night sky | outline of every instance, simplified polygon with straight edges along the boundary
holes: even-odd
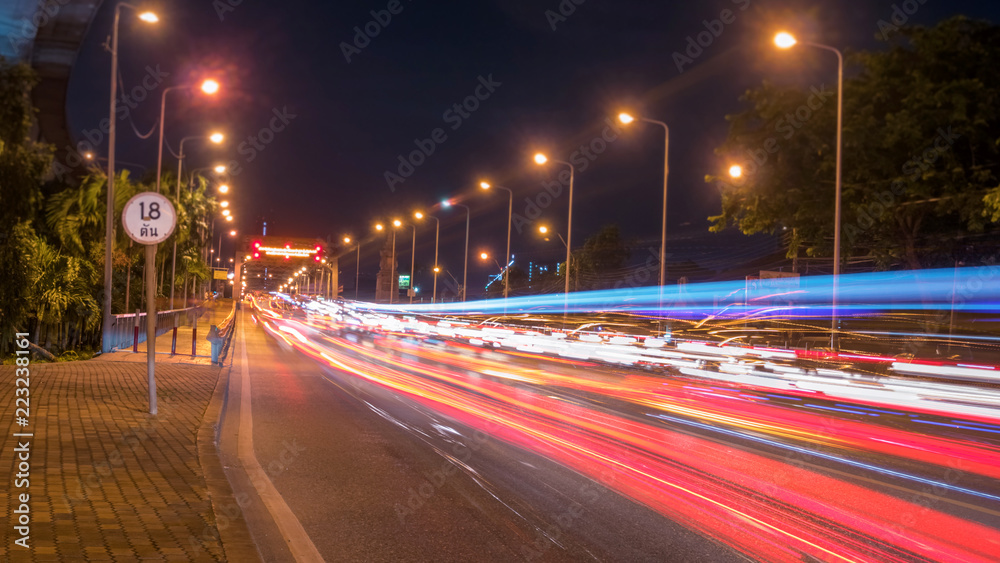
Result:
[[[266,219],[270,234],[340,239],[371,234],[374,221],[410,217],[414,209],[430,210],[442,219],[442,266],[460,278],[465,211],[431,209],[446,196],[460,196],[472,209],[470,287],[490,272],[476,257],[481,249],[503,256],[507,192],[485,193],[476,186],[482,177],[514,190],[514,213],[530,219],[527,199],[545,203],[543,182],[555,181],[562,166],[535,166],[530,157],[538,151],[568,161],[582,145],[606,146],[601,154],[577,155],[573,239],[575,247],[604,224],[617,223],[637,247],[658,246],[662,181],[663,129],[638,123],[616,133],[606,123],[622,109],[669,123],[671,130],[669,230],[680,242],[708,238],[706,217],[718,211],[718,189],[704,182],[704,174],[719,173],[727,164],[713,153],[727,132],[726,114],[740,111],[739,94],[765,80],[836,86],[836,61],[832,55],[815,49],[776,50],[769,41],[779,28],[847,51],[878,48],[879,20],[890,21],[895,7],[911,21],[929,26],[956,13],[1000,22],[997,3],[968,0],[789,1],[729,0],[674,2],[587,0],[432,2],[404,0],[337,1],[184,0],[151,4],[162,20],[155,28],[123,16],[120,39],[121,69],[127,91],[139,85],[150,66],[170,75],[129,113],[144,133],[158,120],[160,88],[216,77],[224,86],[216,99],[177,91],[168,94],[166,136],[175,149],[180,138],[218,128],[230,136],[224,148],[190,142],[185,147],[191,167],[234,161],[241,171],[230,179],[236,228],[250,233]],[[110,29],[115,3],[105,1],[88,34],[70,84],[70,135],[80,141],[106,117],[110,60],[102,45]],[[557,260],[564,253],[559,241],[539,238],[532,220],[511,238],[513,253],[536,260]],[[156,136],[139,141],[126,121],[119,121],[118,160],[155,167]],[[399,158],[418,150],[415,140],[435,151],[391,190],[385,172],[399,173]],[[540,212],[545,223],[565,234],[566,190]],[[417,262],[433,262],[433,222],[417,228]],[[362,270],[374,273],[377,244],[362,247]],[[409,267],[410,228],[400,230],[400,262]],[[389,7],[397,11],[386,26],[369,23]],[[354,254],[340,261],[345,277],[353,277]],[[706,40],[714,27],[709,46],[689,51],[689,41]],[[378,34],[356,42],[355,26]],[[690,58],[678,70],[676,52]],[[474,111],[454,111],[465,100]],[[175,159],[165,158],[165,167],[176,169]],[[342,43],[352,46],[348,63]]]

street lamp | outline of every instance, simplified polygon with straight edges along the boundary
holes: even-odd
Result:
[[[208,138],[213,143],[218,145],[223,142],[225,137],[222,133],[216,132],[206,136],[190,136],[182,138],[179,144],[178,162],[178,166],[176,182],[176,198],[179,206],[180,202],[180,196],[182,165],[185,157],[184,148],[184,143],[189,140]],[[170,300],[171,310],[174,306],[174,296],[176,277],[177,238],[175,235],[173,243]]]
[[[567,234],[566,241],[567,250],[566,255],[565,299],[565,306],[567,312],[568,310],[568,294],[570,290],[571,254],[571,246],[570,248],[571,237],[573,202],[573,192],[575,169],[573,165],[565,161],[553,159],[553,162],[564,164],[570,168],[570,175],[569,190]],[[534,158],[535,162],[540,165],[546,164],[549,160],[543,153],[537,153]]]
[[[412,233],[411,265],[408,291],[409,301],[409,305],[413,303],[415,277],[415,223],[411,223]]]
[[[538,231],[542,234],[548,234],[549,230],[549,228],[543,225],[539,227]],[[559,239],[564,245],[564,246],[568,247],[568,245],[561,235],[560,233],[556,232],[555,233]]]
[[[121,9],[125,7],[133,10],[137,10],[134,6],[120,1],[115,8],[110,48],[112,61],[111,69],[109,123],[108,138],[108,163],[106,205],[104,284],[104,297],[102,337],[102,351],[106,353],[112,350],[112,316],[111,312],[112,300],[112,262],[114,235],[114,200],[115,156],[118,59],[118,31]],[[157,16],[151,12],[143,12],[138,15],[140,20],[149,23],[155,23],[159,21]]]
[[[156,188],[156,193],[160,192],[161,181],[164,138],[165,106],[167,93],[174,90],[191,90],[199,87],[198,85],[192,85],[187,85],[166,87],[161,93],[161,108],[159,128],[159,138],[157,167]],[[206,80],[200,85],[200,89],[206,94],[213,95],[218,92],[219,87],[218,83],[213,80]]]
[[[731,165],[728,171],[730,176],[735,179],[741,178],[743,174],[743,168],[739,165],[735,164]]]
[[[506,300],[508,296],[509,279],[510,253],[510,245],[512,218],[513,192],[508,188],[501,186],[493,186],[486,181],[482,181],[479,186],[486,191],[493,187],[507,191],[509,195],[508,226],[507,233],[507,250],[505,266],[503,270],[504,295],[505,303],[505,315],[506,313]]]
[[[467,213],[466,230],[464,258],[464,267],[462,291],[462,301],[466,301],[467,295],[468,250],[471,212],[469,207],[463,204],[456,203],[449,199],[442,202],[442,206],[446,208],[453,206],[464,207]]]
[[[414,215],[416,219],[420,220],[426,217],[428,217],[436,221],[435,246],[434,270],[433,282],[432,303],[436,303],[436,295],[437,275],[439,272],[438,259],[440,224],[439,219],[433,216],[427,215],[417,211]]]
[[[669,128],[667,124],[663,122],[642,117],[637,118],[627,113],[619,113],[619,120],[624,124],[629,124],[633,122],[637,119],[644,122],[661,126],[665,132],[663,186],[662,219],[661,238],[659,284],[661,288],[660,292],[662,293],[662,288],[665,284],[665,273],[667,226],[667,194],[669,167],[668,163],[669,159]]]
[[[360,239],[356,244],[356,276],[355,297],[355,301],[359,300],[358,299],[358,291],[360,275]],[[346,244],[350,244],[352,240],[350,237],[344,237],[343,241]]]
[[[833,52],[837,56],[838,62],[837,124],[836,141],[835,220],[834,247],[833,253],[834,265],[831,301],[831,348],[837,349],[837,298],[840,270],[842,177],[843,87],[843,54],[837,49],[827,45],[804,41],[801,44]],[[780,32],[775,37],[774,41],[779,48],[788,49],[799,43],[794,36],[786,32]]]
[[[398,286],[396,280],[396,229],[403,224],[398,219],[393,221],[392,253],[391,256],[391,271],[390,280],[389,303],[392,304],[394,299],[394,293],[398,293]],[[382,230],[382,225],[376,225],[376,229],[380,231]]]
[[[212,169],[218,174],[223,174],[226,172],[227,168],[225,165],[217,165]]]
[[[218,187],[219,192],[224,194],[228,193],[228,192],[230,188],[227,184],[223,184]]]

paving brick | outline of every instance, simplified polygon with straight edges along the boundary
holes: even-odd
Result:
[[[221,372],[216,366],[158,362],[156,374],[160,413],[155,417],[147,414],[146,363],[97,360],[31,365],[31,424],[25,429],[14,426],[14,366],[0,366],[0,428],[5,435],[0,455],[0,467],[15,468],[13,432],[32,432],[30,503],[32,513],[30,551],[14,545],[15,533],[9,526],[0,527],[0,561],[25,562],[66,561],[224,561],[222,545],[201,535],[206,526],[213,532],[208,537],[217,537],[212,509],[198,456],[197,433]],[[13,474],[7,474],[0,492],[0,512],[11,515],[19,490],[12,490]],[[191,535],[196,535],[203,548],[199,553],[189,552]],[[207,323],[198,330],[207,334]]]

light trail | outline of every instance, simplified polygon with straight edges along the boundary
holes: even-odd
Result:
[[[1000,550],[1000,497],[995,490],[974,485],[1000,480],[1000,444],[991,436],[1000,430],[1000,412],[987,402],[997,394],[970,390],[957,403],[921,404],[910,383],[891,383],[908,392],[895,402],[861,386],[849,397],[822,396],[807,386],[851,386],[852,373],[838,368],[821,377],[795,366],[803,358],[787,350],[683,343],[671,348],[647,348],[641,343],[580,342],[560,337],[468,325],[437,326],[420,320],[319,307],[329,319],[296,320],[263,314],[268,332],[294,348],[338,370],[399,393],[428,408],[579,471],[669,518],[757,559],[794,562],[804,559],[866,561],[993,561]],[[657,361],[665,376],[651,376],[629,369],[637,356]],[[926,475],[946,469],[959,466],[967,482],[961,485]],[[820,460],[855,469],[861,481],[819,469]],[[808,467],[751,445],[782,450],[812,460]],[[617,362],[628,373],[610,376],[602,372],[607,362]],[[893,358],[860,355],[854,360],[889,365]],[[973,520],[959,516],[959,509],[979,515]],[[909,485],[879,483],[884,476]],[[992,366],[975,365],[960,369],[992,370]],[[928,434],[913,430],[928,422]],[[678,377],[677,372],[692,372],[698,377]],[[780,388],[781,382],[806,386]],[[860,390],[877,394],[866,400]],[[928,390],[942,388],[923,381]],[[725,367],[733,373],[708,370]]]

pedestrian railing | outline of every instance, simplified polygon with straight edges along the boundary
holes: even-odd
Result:
[[[131,349],[136,352],[138,344],[145,342],[147,333],[147,313],[140,312],[113,316],[110,334],[112,351]],[[201,306],[157,312],[155,319],[155,335],[159,336],[179,326],[196,325],[196,321],[205,309]],[[192,343],[192,355],[195,355],[195,347]]]

